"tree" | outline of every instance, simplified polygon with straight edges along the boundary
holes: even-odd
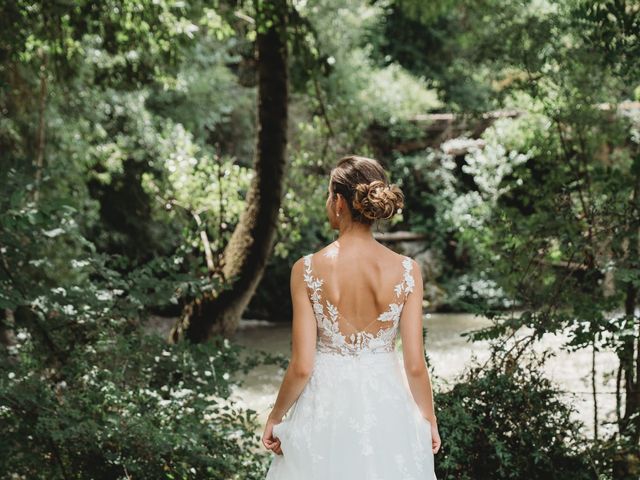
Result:
[[[487,63],[500,81],[503,98],[528,106],[529,116],[502,123],[484,138],[488,146],[467,156],[465,168],[488,203],[485,227],[468,229],[462,237],[483,261],[478,263],[511,298],[518,298],[521,316],[492,310],[484,311],[496,324],[471,336],[476,339],[499,338],[505,347],[499,351],[506,361],[516,361],[544,333],[565,333],[569,338],[565,348],[611,349],[618,355],[617,390],[617,433],[609,442],[614,457],[613,472],[615,478],[637,478],[640,471],[640,345],[640,318],[637,313],[640,271],[640,154],[638,109],[630,100],[640,79],[636,40],[640,32],[640,7],[634,3],[602,1],[543,2],[522,10],[521,2],[487,2],[482,4],[494,4],[491,14],[480,17],[474,49],[493,53]],[[593,380],[594,424],[598,426],[597,386]],[[525,338],[514,339],[521,326],[532,330]],[[500,161],[489,157],[499,151]],[[489,168],[500,164],[501,173]]]
[[[246,207],[224,251],[220,265],[224,288],[212,293],[206,293],[189,303],[170,335],[170,341],[175,342],[185,338],[193,342],[201,342],[216,334],[230,335],[235,331],[242,313],[249,302],[263,273],[273,247],[282,195],[286,161],[288,104],[287,39],[287,1],[283,0],[269,2],[256,0],[254,4],[256,15],[256,37],[258,88],[258,128],[254,167],[255,173],[246,200]]]

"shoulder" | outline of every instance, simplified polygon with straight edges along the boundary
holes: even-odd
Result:
[[[418,263],[411,257],[407,255],[401,254],[385,246],[381,246],[386,252],[393,260],[391,261],[395,264],[401,264],[405,273],[411,272],[412,274],[420,269]]]
[[[299,257],[293,264],[291,270],[292,275],[297,272],[301,272],[304,268],[305,259],[306,255]]]
[[[310,266],[317,261],[322,262],[323,259],[331,259],[336,257],[338,253],[338,246],[336,240],[318,250],[314,252],[310,252],[302,256],[294,263],[293,267],[297,267],[298,269],[302,269],[306,265]]]
[[[421,267],[419,263],[413,258],[407,255],[401,255],[402,259],[402,263],[406,272],[411,273],[411,275],[417,277],[421,277]]]
[[[291,268],[291,277],[297,276],[301,276],[311,258],[312,253],[309,253],[298,258],[293,264]]]
[[[415,271],[420,274],[420,267],[416,260],[412,257],[403,255],[403,264],[408,270]]]
[[[404,276],[404,280],[413,286],[413,284],[416,280],[421,282],[422,278],[422,273],[420,264],[416,260],[410,256],[401,254],[396,254],[403,267]]]
[[[405,286],[407,293],[411,293],[417,288],[419,292],[422,292],[423,284],[422,271],[420,266],[416,260],[408,256],[404,256],[403,264],[404,266],[404,280],[406,287]]]
[[[409,257],[398,252],[380,242],[380,241],[376,240],[379,256],[383,257],[385,256],[391,259],[396,262],[400,262],[405,261]]]

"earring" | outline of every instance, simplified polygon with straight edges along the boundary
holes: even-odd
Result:
[[[337,217],[340,217],[340,213],[338,211],[337,213]]]

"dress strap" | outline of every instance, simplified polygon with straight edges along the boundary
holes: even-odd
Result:
[[[319,296],[320,287],[322,286],[323,280],[313,276],[312,264],[311,259],[313,252],[308,254],[304,255],[303,259],[305,268],[304,269],[304,279],[307,286],[312,292],[315,295]]]
[[[396,286],[396,295],[399,296],[404,293],[404,299],[413,291],[415,284],[414,278],[411,273],[413,265],[412,259],[407,256],[403,256],[403,260],[402,263],[404,268],[403,279],[401,283]]]

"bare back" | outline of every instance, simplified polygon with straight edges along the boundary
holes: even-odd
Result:
[[[412,263],[410,258],[396,253],[378,243],[374,243],[364,248],[344,248],[336,241],[316,253],[305,256],[305,280],[318,326],[319,348],[345,354],[357,354],[363,351],[393,351],[400,315],[407,295],[413,288]]]

